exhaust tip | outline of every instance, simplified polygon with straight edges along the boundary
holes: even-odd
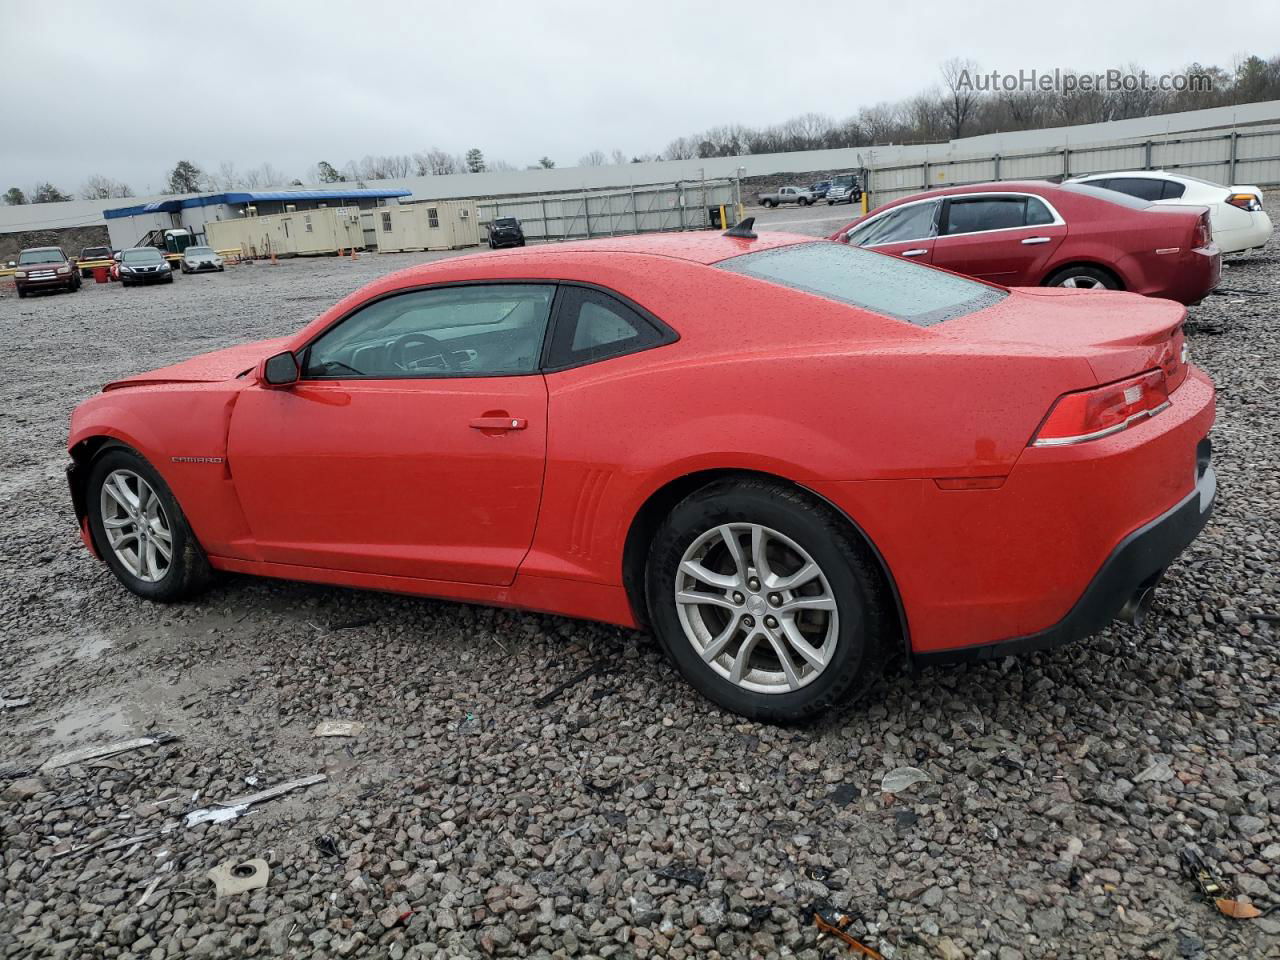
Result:
[[[1137,627],[1143,626],[1154,603],[1156,587],[1163,573],[1159,573],[1137,589],[1126,602],[1117,615],[1117,619]]]

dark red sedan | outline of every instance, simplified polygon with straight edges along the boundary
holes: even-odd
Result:
[[[1143,200],[1081,184],[1013,181],[941,188],[893,201],[848,224],[830,238],[1009,286],[1050,286],[1122,290],[1196,304],[1218,284],[1221,271],[1220,253],[1212,238],[1209,213],[1205,207],[1156,205]]]
[[[797,720],[867,688],[886,659],[900,652],[923,662],[999,656],[1065,642],[1101,629],[1115,614],[1139,615],[1157,579],[1207,522],[1216,489],[1207,436],[1214,418],[1214,387],[1185,357],[1182,306],[1129,294],[1004,288],[826,240],[748,232],[744,235],[671,234],[598,240],[459,257],[399,271],[358,290],[284,338],[236,346],[111,383],[72,413],[70,488],[83,541],[132,592],[160,602],[189,597],[219,570],[535,609],[652,629],[688,682],[721,705],[757,720]]]

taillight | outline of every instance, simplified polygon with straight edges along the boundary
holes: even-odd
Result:
[[[1040,447],[1071,445],[1110,436],[1159,413],[1170,405],[1168,381],[1164,370],[1152,370],[1139,376],[1083,391],[1065,394],[1056,401],[1032,441],[1032,445]]]
[[[1199,248],[1208,246],[1212,241],[1212,229],[1208,213],[1206,212],[1201,214],[1197,227],[1195,235],[1194,246]]]
[[[1233,193],[1227,199],[1227,203],[1249,212],[1260,212],[1263,208],[1260,198],[1256,194],[1248,193]]]

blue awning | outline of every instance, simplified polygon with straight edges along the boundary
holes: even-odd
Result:
[[[201,195],[157,201],[142,205],[104,210],[103,215],[107,220],[153,213],[174,212],[180,209],[202,206],[229,204],[250,204],[262,201],[293,202],[300,201],[352,201],[397,198],[411,195],[411,191],[404,189],[391,189],[365,188],[363,189],[275,191],[240,191]]]

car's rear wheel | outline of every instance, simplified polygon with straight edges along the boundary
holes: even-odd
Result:
[[[135,594],[158,602],[171,602],[192,596],[206,585],[211,575],[206,556],[194,536],[175,498],[161,477],[141,455],[118,446],[107,451],[91,464],[86,498],[90,527],[97,549],[118,579]]]
[[[1078,289],[1119,289],[1120,285],[1112,275],[1101,269],[1081,265],[1068,267],[1060,271],[1050,278],[1047,285]]]
[[[884,659],[881,586],[872,557],[847,524],[826,505],[782,483],[761,478],[713,483],[678,504],[654,537],[647,568],[647,596],[651,620],[661,643],[679,671],[697,690],[725,708],[755,721],[790,722],[811,718],[840,701],[863,694],[880,674]]]

